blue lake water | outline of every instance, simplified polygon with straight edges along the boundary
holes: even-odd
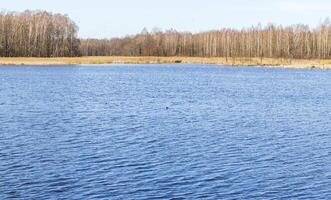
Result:
[[[127,65],[23,67],[0,66],[0,199],[205,199],[331,199],[331,71],[325,70],[272,69],[249,67],[236,68],[211,65]]]

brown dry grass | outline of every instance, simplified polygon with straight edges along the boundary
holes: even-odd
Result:
[[[171,63],[179,63],[202,64],[218,64],[236,66],[262,66],[294,68],[331,68],[331,60],[307,59],[285,59],[263,58],[264,59],[256,58],[231,58],[213,57],[209,58],[199,57],[136,57],[114,56],[102,56],[98,57],[84,57],[62,58],[61,57],[55,58],[39,58],[33,57],[31,58],[25,57],[3,58],[5,57],[0,58],[0,64],[5,65],[50,65],[73,64],[120,64],[118,63],[127,64],[138,64]]]

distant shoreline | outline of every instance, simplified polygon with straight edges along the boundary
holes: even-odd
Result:
[[[63,57],[49,58],[27,57],[0,57],[0,65],[68,65],[91,64],[173,64],[177,63],[190,64],[214,64],[234,66],[260,66],[271,67],[294,68],[308,68],[331,69],[331,59],[294,59],[272,58],[234,58],[212,57],[143,57],[137,57],[115,56],[93,56],[89,57]]]

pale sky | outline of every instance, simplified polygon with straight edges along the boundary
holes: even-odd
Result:
[[[270,22],[285,25],[302,23],[315,26],[320,22],[327,17],[331,17],[331,0],[0,0],[0,6],[2,10],[10,11],[37,10],[45,10],[58,13],[67,14],[76,22],[80,29],[78,36],[85,38],[89,37],[96,38],[108,38],[128,35],[138,33],[146,26],[150,31],[153,27],[158,27],[164,30],[172,28],[181,31],[189,31],[194,32],[218,29],[225,27],[240,28],[260,24],[264,25]]]

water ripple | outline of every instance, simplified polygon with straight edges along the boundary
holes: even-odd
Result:
[[[331,124],[328,116],[331,110],[331,72],[318,70],[295,70],[252,68],[234,68],[209,65],[123,65],[111,66],[15,67],[0,67],[0,199],[188,199],[331,199]]]

